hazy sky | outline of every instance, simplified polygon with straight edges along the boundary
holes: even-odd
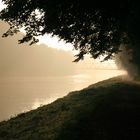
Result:
[[[4,38],[0,37],[0,76],[47,76],[52,74],[53,75],[60,75],[63,71],[63,74],[68,74],[72,73],[72,72],[74,65],[72,62],[73,58],[74,59],[72,54],[69,52],[64,51],[51,48],[50,48],[45,45],[38,45],[30,46],[26,44],[19,45],[17,42],[19,38],[19,35],[16,35],[16,36]],[[0,36],[2,34],[6,28],[6,24],[0,22],[0,28],[1,32]]]
[[[45,40],[47,45],[47,41],[50,46],[52,42],[52,47],[55,47],[55,48],[48,47],[48,46],[44,44],[29,46],[28,43],[20,45],[18,43],[18,39],[20,39],[22,35],[23,34],[18,34],[18,35],[10,37],[4,38],[0,37],[0,77],[14,77],[25,76],[43,76],[66,75],[70,75],[74,74],[77,70],[78,69],[90,68],[91,69],[96,67],[101,64],[96,64],[96,66],[95,66],[94,61],[93,59],[87,59],[81,62],[75,63],[71,62],[74,60],[74,55],[71,51],[67,51],[71,49],[71,48],[64,51],[63,48],[65,48],[64,43],[56,44],[56,38],[54,42],[50,40]],[[8,25],[5,23],[1,21],[0,24],[0,36],[8,29]],[[108,68],[112,68],[112,65],[113,64],[107,64]],[[66,49],[67,48],[71,45],[66,45]],[[57,46],[59,46],[59,49],[56,49],[56,45]],[[60,45],[64,47],[61,49]],[[116,66],[114,65],[113,65],[114,68]]]
[[[46,45],[41,45],[43,44],[30,46],[27,44],[18,45],[18,40],[22,35],[20,34],[15,36],[4,38],[0,37],[0,76],[8,76],[12,77],[19,76],[40,76],[59,75],[66,75],[73,74],[75,70],[76,69],[81,67],[81,65],[85,65],[86,62],[82,62],[83,64],[80,63],[78,64],[71,62],[74,60],[74,56],[71,51],[63,51],[65,50],[51,48]],[[0,36],[8,29],[8,28],[7,24],[0,22],[0,31],[1,29]]]

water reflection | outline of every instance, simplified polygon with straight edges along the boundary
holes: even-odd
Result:
[[[37,108],[38,107],[42,105],[47,104],[52,102],[58,98],[62,97],[68,94],[70,91],[79,90],[99,81],[115,76],[122,74],[126,74],[125,73],[124,71],[114,70],[98,70],[90,71],[88,70],[87,72],[78,74],[79,72],[74,74],[74,75],[69,76],[57,77],[36,77],[8,78],[1,78],[0,81],[0,121],[8,118],[17,114],[21,112],[26,111]]]

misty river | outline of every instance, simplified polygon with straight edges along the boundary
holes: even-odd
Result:
[[[124,74],[124,71],[116,70],[92,70],[92,73],[89,69],[86,73],[78,73],[74,75],[65,76],[45,77],[13,77],[1,78],[0,81],[0,121],[16,116],[19,113],[31,110],[36,108],[42,105],[50,103],[58,98],[60,98],[66,95],[71,91],[79,90],[99,81],[115,76],[122,74]]]

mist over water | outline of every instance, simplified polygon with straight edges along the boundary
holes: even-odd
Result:
[[[42,105],[50,103],[58,98],[60,98],[66,95],[71,91],[79,90],[97,82],[115,76],[120,75],[126,73],[124,71],[114,70],[91,70],[81,71],[81,69],[78,73],[78,70],[75,74],[71,75],[64,76],[36,77],[26,77],[0,78],[0,121],[7,119],[16,115],[22,112],[31,110],[36,108]]]
[[[113,77],[122,74],[126,74],[126,72],[122,70],[117,70],[117,68],[113,61],[101,63],[100,64],[99,60],[95,61],[95,60],[89,58],[85,58],[84,60],[77,63],[71,63],[75,59],[72,52],[61,50],[56,49],[48,47],[42,44],[38,45],[35,45],[31,47],[27,44],[18,45],[17,41],[23,34],[18,34],[13,37],[4,38],[0,38],[0,121],[7,119],[16,115],[22,112],[37,108],[41,105],[47,104],[53,101],[66,95],[71,91],[80,90],[86,87],[99,81]],[[7,26],[5,23],[1,22],[0,23],[1,30],[0,35],[6,30]]]

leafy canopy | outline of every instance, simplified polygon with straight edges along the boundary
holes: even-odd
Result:
[[[78,0],[2,0],[8,6],[0,14],[0,19],[9,23],[10,29],[2,35],[5,37],[9,35],[12,35],[18,32],[20,28],[25,27],[26,34],[18,43],[30,42],[32,44],[39,41],[35,37],[48,33],[59,36],[60,39],[64,39],[66,42],[70,42],[74,45],[75,49],[79,49],[80,51],[75,61],[82,59],[85,54],[91,54],[92,58],[96,58],[102,55],[106,55],[105,60],[111,58],[112,56],[120,51],[120,44],[133,44],[139,42],[140,20],[140,8],[139,4],[134,0],[98,0],[88,0],[84,1]]]

